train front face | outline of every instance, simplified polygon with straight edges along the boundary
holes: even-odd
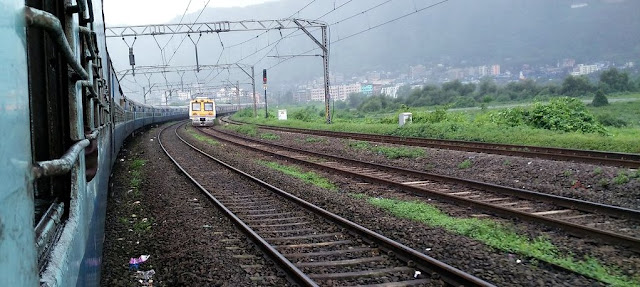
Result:
[[[189,110],[190,114],[190,118],[193,126],[213,126],[215,119],[216,115],[215,106],[215,102],[210,99],[196,99],[191,101]]]

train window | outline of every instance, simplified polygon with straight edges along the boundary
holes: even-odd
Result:
[[[204,107],[205,111],[213,111],[213,103],[204,103]]]
[[[192,110],[195,111],[200,111],[201,109],[201,104],[197,102],[196,103],[192,103]]]

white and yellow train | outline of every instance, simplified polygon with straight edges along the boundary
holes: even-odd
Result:
[[[189,115],[193,126],[213,126],[215,121],[216,115],[216,108],[215,101],[212,99],[199,97],[190,101],[189,110]]]

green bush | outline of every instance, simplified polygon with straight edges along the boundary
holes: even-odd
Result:
[[[603,90],[598,90],[593,99],[591,105],[595,107],[599,107],[609,105],[608,99],[607,98],[602,91]]]
[[[598,114],[596,117],[597,119],[602,125],[610,127],[615,127],[619,128],[624,127],[629,125],[629,123],[622,119],[617,118],[617,117],[610,113],[606,113],[604,114]]]
[[[254,116],[253,113],[253,109],[251,108],[246,108],[239,111],[234,114],[234,117],[245,118],[251,118]]]

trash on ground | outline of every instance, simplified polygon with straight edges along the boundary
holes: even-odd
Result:
[[[129,264],[129,268],[137,270],[140,264],[146,261],[147,261],[150,256],[151,255],[141,255],[140,257],[136,258],[130,258]]]

